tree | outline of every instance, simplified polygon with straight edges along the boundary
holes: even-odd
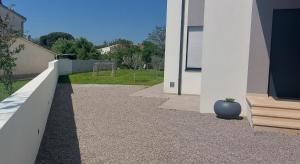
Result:
[[[148,64],[152,62],[152,57],[155,56],[156,56],[163,59],[164,58],[165,46],[165,40],[166,32],[165,27],[156,27],[148,36],[146,40],[142,43],[142,47],[143,61]]]
[[[57,40],[62,39],[70,40],[74,40],[74,37],[70,34],[62,32],[55,32],[51,33],[47,35],[41,36],[40,39],[40,45],[48,49],[51,49],[53,45]]]
[[[88,59],[99,59],[101,55],[97,50],[93,44],[94,43],[89,42],[87,39],[83,38],[78,38],[80,39],[76,39],[75,44],[75,54],[77,55],[77,59],[87,60]]]
[[[110,46],[118,44],[122,45],[122,47],[128,47],[133,45],[133,42],[132,41],[120,38],[121,39],[117,39],[109,43],[109,47]]]
[[[128,67],[133,69],[133,73],[134,83],[136,80],[136,70],[140,68],[141,67],[143,63],[142,59],[142,55],[140,53],[136,53],[131,55],[125,56],[123,58],[123,64],[127,65]]]
[[[60,38],[62,39],[57,40],[53,45],[51,49],[54,53],[55,52],[59,54],[74,54],[75,52],[75,41],[73,40],[68,40],[64,39]]]
[[[134,54],[136,53],[140,53],[141,51],[139,47],[135,45],[128,45],[128,47],[122,47],[113,52],[109,54],[108,55],[109,59],[114,61],[119,66],[123,64],[124,65],[123,59],[125,58],[123,57],[130,57]],[[127,64],[128,68],[132,68],[132,65],[128,65]]]
[[[136,70],[140,68],[140,66],[141,68],[143,63],[142,59],[142,55],[138,53],[136,53],[132,55],[132,61],[134,73],[134,84],[136,81]]]
[[[165,48],[165,44],[166,32],[166,28],[164,27],[158,27],[158,26],[147,36],[149,37],[145,40],[151,42],[156,45],[164,52]]]
[[[130,69],[135,69],[133,70],[140,68],[143,63],[142,59],[142,55],[139,53],[133,53],[135,54],[123,56],[123,64],[127,66]]]
[[[136,70],[140,68],[141,66],[142,68],[143,63],[142,59],[142,55],[140,53],[136,53],[132,55],[132,61],[133,69]]]
[[[16,43],[17,38],[22,36],[22,33],[13,29],[12,28],[9,24],[10,20],[10,16],[6,14],[5,18],[0,18],[0,71],[3,71],[3,76],[1,80],[3,83],[7,92],[10,94],[12,93],[13,77],[13,68],[17,65],[15,64],[16,58],[13,56],[18,53],[24,49],[24,45]]]
[[[157,76],[158,72],[161,68],[164,62],[163,63],[163,58],[162,58],[158,56],[152,56],[151,59],[151,64],[153,68],[155,71],[155,76],[157,80]]]
[[[52,47],[51,50],[57,53],[62,54],[75,54],[78,60],[79,59],[83,60],[94,59],[100,59],[101,55],[100,52],[98,52],[95,46],[85,38],[78,38],[80,39],[72,40],[60,39],[55,42]]]
[[[143,52],[142,50],[143,61],[146,63],[151,63],[152,57],[153,56],[157,56],[162,58],[164,56],[164,52],[159,47],[153,43],[148,41],[144,41],[143,44]]]

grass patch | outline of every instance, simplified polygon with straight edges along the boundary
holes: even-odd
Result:
[[[17,91],[19,89],[25,85],[28,81],[26,80],[18,80],[20,81],[16,81],[13,85],[13,92]],[[9,96],[6,91],[4,87],[3,83],[0,83],[0,102],[2,101]]]
[[[122,70],[117,70],[115,78],[111,76],[111,71],[103,71],[98,75],[92,72],[85,73],[71,74],[73,75],[60,76],[59,81],[61,83],[83,84],[112,84],[131,85],[143,85],[150,86],[158,84],[162,82],[163,80],[163,71],[159,71],[157,72],[154,70],[140,70],[136,71],[136,79],[134,82],[134,75],[132,70],[124,69],[120,69]]]

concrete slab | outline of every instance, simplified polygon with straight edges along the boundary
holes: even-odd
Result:
[[[200,96],[184,95],[180,95],[182,96],[173,96],[169,98],[169,100],[162,104],[159,108],[164,109],[182,110],[183,111],[191,111],[200,112]]]
[[[143,89],[131,95],[132,96],[142,97],[149,98],[163,98],[168,100],[161,105],[160,104],[159,108],[164,109],[174,110],[191,111],[199,112],[200,110],[200,96],[194,95],[183,95],[167,94],[163,92],[163,83],[156,85],[155,86]]]
[[[148,98],[168,98],[172,96],[176,96],[177,95],[165,94],[163,91],[163,83],[150,87],[144,88],[137,92],[132,94],[131,96],[143,97]]]

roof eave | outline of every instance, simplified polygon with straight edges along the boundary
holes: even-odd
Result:
[[[27,18],[24,16],[11,9],[6,6],[2,4],[0,4],[0,6],[1,6],[8,10],[12,12],[16,15],[20,17],[25,21],[23,22],[27,21]]]

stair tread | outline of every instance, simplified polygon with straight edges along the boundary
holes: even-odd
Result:
[[[253,107],[252,111],[252,115],[255,116],[259,116],[274,117],[283,118],[296,119],[300,119],[300,111],[296,110],[279,109],[268,108],[258,107]]]
[[[262,94],[248,94],[247,96],[247,100],[251,107],[261,107],[276,108],[287,109],[300,110],[300,101],[292,100],[287,100],[279,99]]]
[[[281,118],[269,117],[257,116],[253,116],[252,118],[254,126],[258,125],[263,126],[278,127],[283,128],[296,129],[300,129],[300,120],[292,119]]]
[[[300,130],[298,129],[292,129],[282,128],[276,127],[260,126],[254,126],[254,130],[256,133],[259,132],[273,132],[286,134],[291,135],[300,135]]]

